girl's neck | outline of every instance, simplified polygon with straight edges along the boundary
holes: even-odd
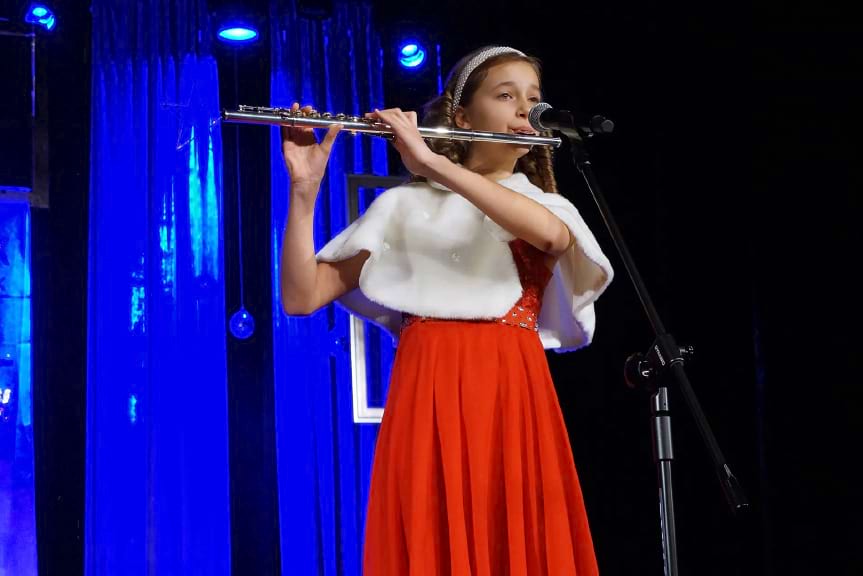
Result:
[[[494,158],[484,158],[473,155],[469,155],[464,164],[465,168],[477,173],[493,181],[501,180],[512,175],[515,169],[517,160]]]

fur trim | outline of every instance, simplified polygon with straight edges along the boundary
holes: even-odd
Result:
[[[317,253],[317,260],[330,262],[344,260],[365,249],[371,253],[360,274],[359,288],[339,299],[339,304],[347,310],[385,328],[397,342],[402,313],[449,319],[493,319],[504,315],[521,296],[522,290],[508,242],[515,238],[461,196],[435,182],[406,184],[387,190],[376,199],[362,216],[334,238]],[[539,202],[566,223],[576,241],[567,253],[561,256],[544,294],[543,309],[539,317],[540,335],[544,347],[564,351],[575,350],[591,342],[595,327],[593,304],[614,277],[611,266],[575,207],[559,194],[547,194],[529,182],[525,174],[517,173],[499,183]]]

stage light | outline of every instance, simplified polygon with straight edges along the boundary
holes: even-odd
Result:
[[[24,19],[26,23],[40,26],[49,31],[53,29],[56,23],[55,17],[50,9],[46,5],[33,3],[29,7]]]
[[[411,41],[403,44],[399,51],[399,62],[401,66],[411,69],[415,69],[421,66],[425,60],[426,53],[422,45],[414,41]]]
[[[258,33],[256,29],[247,25],[233,24],[219,29],[218,34],[219,39],[225,42],[232,43],[246,43],[254,41],[258,37]]]

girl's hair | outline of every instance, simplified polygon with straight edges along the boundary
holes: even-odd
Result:
[[[448,77],[443,93],[424,106],[421,125],[426,126],[456,128],[454,115],[452,110],[453,96],[460,71],[472,57],[484,49],[480,49],[463,57],[453,68]],[[552,148],[548,146],[533,146],[529,152],[518,159],[515,170],[524,173],[532,183],[546,192],[557,193],[558,189],[553,170]],[[467,106],[478,88],[487,76],[489,69],[497,65],[510,62],[523,61],[532,65],[541,80],[541,65],[538,59],[513,53],[505,53],[488,59],[473,71],[467,80],[462,91],[460,106]],[[430,139],[427,144],[435,152],[445,156],[454,163],[464,163],[468,156],[469,142],[440,139]],[[414,176],[411,181],[423,181],[425,178]],[[541,133],[547,136],[551,133]]]

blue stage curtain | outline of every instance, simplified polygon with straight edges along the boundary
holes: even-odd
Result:
[[[87,575],[228,574],[230,570],[230,531],[227,416],[226,351],[222,225],[221,139],[212,122],[219,110],[217,66],[210,52],[210,30],[203,0],[93,0],[92,113],[88,321],[88,358],[85,564]]]
[[[288,177],[282,157],[278,130],[272,130],[272,232],[274,319],[275,396],[282,569],[284,574],[353,575],[361,574],[362,540],[372,458],[378,425],[353,423],[347,313],[332,305],[307,318],[285,317],[279,302],[279,263],[280,243],[288,207]],[[271,104],[286,107],[294,101],[313,105],[321,112],[360,114],[383,106],[382,55],[379,37],[374,33],[371,9],[365,4],[335,2],[332,17],[313,21],[301,17],[293,1],[275,0],[270,5],[272,47]],[[345,173],[387,174],[387,143],[381,138],[343,134],[336,141],[316,208],[314,241],[317,249],[347,225]],[[374,348],[392,356],[391,340],[383,336],[389,343]],[[382,359],[370,358],[372,364]]]
[[[31,356],[30,225],[30,208],[26,202],[2,202],[0,206],[0,574],[14,574],[18,576],[37,576],[36,521],[34,505],[34,464],[31,377],[32,373]]]

